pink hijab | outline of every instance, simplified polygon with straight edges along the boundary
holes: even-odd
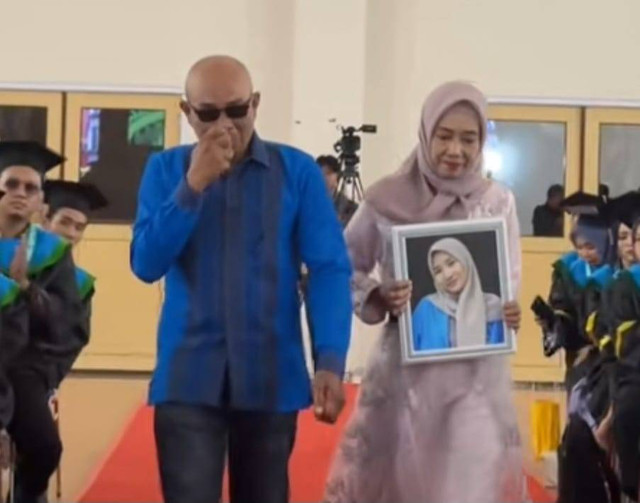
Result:
[[[463,219],[467,218],[469,210],[477,202],[490,186],[490,181],[482,176],[482,155],[479,155],[475,165],[459,179],[443,179],[433,171],[433,161],[430,157],[430,143],[437,125],[444,114],[452,107],[460,103],[466,103],[476,111],[480,121],[481,147],[486,140],[486,99],[480,91],[470,84],[462,82],[448,82],[435,89],[427,98],[423,106],[419,134],[419,143],[397,171],[374,184],[366,193],[365,200],[380,214],[397,223],[411,223]]]

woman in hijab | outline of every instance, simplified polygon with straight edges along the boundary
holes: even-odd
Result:
[[[570,322],[577,323],[573,330],[575,355],[568,366],[566,382],[569,395],[568,419],[559,451],[559,503],[606,502],[620,502],[620,488],[608,453],[612,418],[613,382],[617,366],[614,344],[615,328],[614,315],[619,278],[634,262],[632,234],[625,214],[633,211],[629,204],[640,204],[638,198],[628,199],[626,195],[614,200],[608,201],[601,211],[609,218],[581,217],[572,237],[579,255],[563,278],[557,277],[553,285],[564,283],[563,290],[572,294],[564,296],[573,302],[574,308],[565,312],[562,326],[556,323],[556,331],[563,327],[569,333]]]
[[[573,264],[572,278],[583,286],[596,270],[605,265],[611,265],[617,260],[616,239],[613,231],[614,225],[606,218],[601,216],[581,215],[578,219],[572,233],[571,238],[580,259],[577,263]]]
[[[616,230],[618,255],[619,259],[617,269],[622,270],[628,269],[632,265],[637,262],[634,251],[634,243],[633,230],[624,223],[622,222],[618,222]]]
[[[356,406],[334,460],[326,486],[325,499],[330,502],[465,503],[527,502],[519,432],[511,394],[511,382],[507,358],[500,356],[408,366],[401,365],[400,344],[397,316],[407,309],[411,293],[411,283],[393,280],[391,228],[396,225],[501,216],[506,220],[512,281],[516,288],[520,281],[520,237],[514,197],[511,192],[482,175],[482,147],[486,139],[486,99],[479,91],[467,83],[453,82],[439,87],[429,95],[423,107],[418,144],[397,172],[373,185],[346,230],[345,235],[354,268],[353,284],[356,314],[367,324],[387,322],[370,355]],[[518,329],[521,310],[516,303],[508,302],[502,313],[508,328]],[[377,265],[380,269],[380,281],[371,276]],[[474,330],[484,334],[485,328],[477,325]]]
[[[614,265],[605,264],[600,267],[591,275],[587,285],[588,308],[592,310],[593,321],[587,320],[587,327],[588,337],[595,342],[601,352],[600,357],[611,353],[615,327],[612,323],[611,314],[613,310],[611,294],[622,272],[627,270],[637,263],[634,247],[634,239],[635,205],[640,205],[640,195],[636,192],[632,200],[628,200],[629,193],[611,201],[611,213],[614,223],[612,229],[616,240],[615,247],[616,260]],[[625,200],[621,206],[617,203],[621,200]]]
[[[623,495],[634,501],[640,501],[640,308],[640,196],[636,195],[635,207],[626,211],[626,225],[632,227],[633,246],[636,263],[618,275],[611,288],[609,307],[612,327],[611,333],[617,359],[613,382],[612,410],[610,430],[605,432],[613,437],[612,446],[617,458],[617,468]],[[606,442],[599,442],[607,448]]]
[[[638,262],[635,252],[634,223],[636,222],[635,205],[640,206],[640,194],[636,193],[632,201],[628,199],[630,192],[612,201],[612,214],[616,221],[613,227],[613,233],[616,238],[616,263],[612,266],[606,265],[599,268],[591,277],[590,285],[594,287],[590,290],[596,290],[596,295],[592,295],[591,303],[597,303],[597,316],[593,325],[593,335],[601,351],[613,343],[615,327],[612,323],[611,314],[613,310],[611,294],[622,272],[627,270]],[[623,199],[628,201],[621,206],[616,203]]]
[[[412,316],[412,327],[414,350],[420,351],[473,346],[483,346],[487,344],[499,344],[504,342],[504,331],[502,317],[502,303],[499,297],[493,294],[483,292],[479,275],[474,260],[466,246],[457,239],[445,238],[435,243],[429,251],[428,259],[429,269],[436,288],[436,293],[428,295],[420,301]],[[486,326],[485,334],[477,328]]]
[[[633,352],[628,345],[624,345],[623,357],[618,360],[622,341],[626,340],[627,332],[618,333],[618,326],[625,326],[625,321],[639,317],[634,299],[637,295],[634,278],[637,271],[632,232],[640,206],[640,193],[628,193],[606,203],[606,213],[616,221],[612,228],[617,239],[617,254],[614,267],[606,262],[592,272],[584,289],[587,308],[591,311],[584,330],[591,343],[576,360],[571,371],[574,380],[580,378],[571,390],[569,402],[569,416],[559,453],[559,503],[603,502],[612,503],[621,501],[620,487],[635,499],[637,492],[633,487],[638,475],[629,462],[629,445],[638,445],[629,433],[624,443],[618,443],[620,462],[617,467],[618,477],[614,471],[615,461],[612,450],[613,401],[617,402],[617,417],[637,417],[639,411],[629,407],[629,390],[633,390],[625,376],[633,366]],[[632,327],[630,340],[638,338]]]
[[[591,311],[586,323],[586,333],[591,343],[589,350],[589,357],[584,359],[582,364],[586,369],[586,375],[576,387],[576,396],[572,398],[574,403],[583,400],[582,411],[594,431],[604,431],[610,427],[611,413],[611,384],[616,365],[615,346],[615,335],[616,323],[613,317],[614,310],[614,291],[617,287],[618,280],[623,272],[629,270],[636,262],[634,250],[633,229],[626,223],[618,220],[612,227],[616,238],[616,260],[614,265],[604,264],[591,275],[586,287],[587,309]]]
[[[545,356],[550,357],[560,348],[564,349],[567,372],[565,378],[566,389],[570,391],[580,378],[585,376],[587,368],[583,364],[578,373],[578,363],[582,363],[592,350],[595,340],[594,335],[589,328],[589,317],[597,310],[601,287],[600,282],[595,279],[607,277],[612,270],[611,264],[616,260],[615,243],[611,223],[601,216],[591,215],[580,215],[575,222],[571,237],[575,250],[562,256],[553,264],[552,284],[549,296],[549,304],[556,314],[553,326],[548,326],[541,319],[537,320],[543,330],[543,345]]]

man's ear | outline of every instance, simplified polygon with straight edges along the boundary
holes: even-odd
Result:
[[[261,100],[261,96],[260,92],[254,92],[252,103],[254,110],[257,110],[259,106]]]

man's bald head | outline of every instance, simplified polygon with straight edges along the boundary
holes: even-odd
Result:
[[[180,105],[199,139],[201,138],[213,127],[237,131],[238,140],[234,148],[238,159],[245,156],[254,131],[254,125],[260,98],[258,93],[254,93],[251,77],[245,65],[233,57],[219,55],[206,57],[195,63],[188,73],[185,85],[186,100]],[[214,112],[212,119],[207,112]]]
[[[215,103],[215,101],[237,99],[246,100],[253,91],[253,84],[248,70],[242,62],[230,56],[217,55],[205,57],[194,64],[188,73],[185,85],[185,92],[188,99],[195,105],[204,100],[210,104],[224,105],[226,103]]]

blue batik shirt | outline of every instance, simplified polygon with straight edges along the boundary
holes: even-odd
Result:
[[[150,403],[176,402],[230,407],[234,409],[293,412],[311,404],[310,381],[304,357],[298,286],[302,262],[310,272],[307,295],[313,336],[312,349],[316,370],[327,370],[342,376],[349,342],[352,306],[349,288],[351,269],[341,227],[319,169],[311,157],[291,147],[265,142],[255,135],[251,142],[248,158],[200,194],[190,189],[185,178],[194,146],[182,146],[151,156],[142,179],[131,247],[131,268],[137,277],[149,283],[165,278],[165,296],[158,328],[157,360],[150,388]]]

